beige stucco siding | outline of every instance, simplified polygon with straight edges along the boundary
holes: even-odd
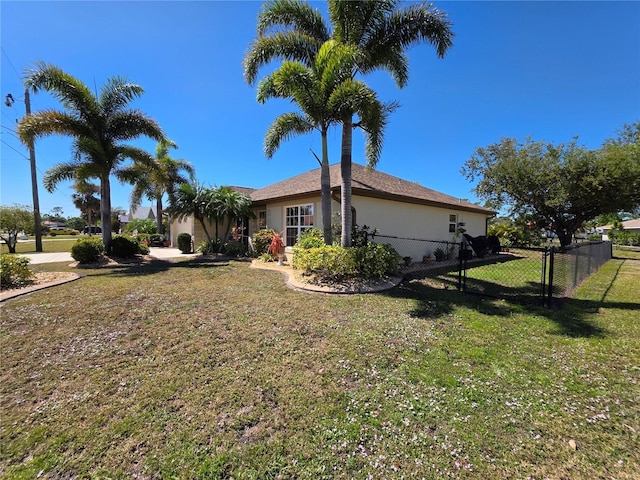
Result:
[[[475,236],[486,234],[486,215],[463,211],[452,208],[443,208],[365,197],[353,197],[352,203],[356,211],[356,223],[361,226],[366,225],[372,228],[377,228],[380,234],[400,237],[432,240],[451,241],[453,236],[449,231],[449,215],[456,214],[458,223],[464,222],[468,234]]]

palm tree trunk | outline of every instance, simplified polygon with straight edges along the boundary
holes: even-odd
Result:
[[[331,197],[331,188],[330,173],[328,155],[328,147],[327,134],[326,130],[322,130],[322,152],[321,175],[321,207],[323,222],[323,233],[326,246],[332,244],[331,218],[332,214]]]
[[[343,121],[341,159],[341,247],[351,247],[352,243],[351,233],[352,229],[352,217],[351,204],[352,180],[351,176],[352,166],[352,139],[353,129],[351,116],[347,120]]]
[[[156,200],[156,209],[157,219],[156,217],[157,225],[157,233],[159,234],[163,234],[162,227],[162,197],[158,196]]]
[[[109,255],[112,237],[111,207],[110,186],[110,179],[108,171],[106,174],[101,177],[100,187],[101,201],[100,211],[102,226],[102,239],[105,246],[105,250]]]

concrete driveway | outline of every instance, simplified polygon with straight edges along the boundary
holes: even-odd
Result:
[[[68,262],[70,263],[74,261],[69,252],[61,252],[57,253],[38,253],[22,254],[20,255],[31,259],[30,264],[56,263],[61,262]],[[178,248],[164,247],[150,247],[150,256],[159,259],[186,258],[198,255],[197,253],[187,254],[183,254]]]

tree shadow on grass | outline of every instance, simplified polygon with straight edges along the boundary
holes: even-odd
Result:
[[[385,294],[397,298],[411,299],[415,301],[415,308],[408,312],[411,316],[431,320],[444,317],[455,312],[456,308],[461,306],[478,311],[481,314],[508,318],[515,312],[545,317],[557,325],[548,333],[573,337],[605,337],[611,334],[590,319],[601,308],[608,308],[635,311],[640,310],[640,304],[606,300],[606,294],[615,280],[615,276],[604,287],[602,297],[596,300],[567,298],[549,308],[542,305],[539,296],[536,301],[532,301],[531,291],[537,285],[525,285],[518,287],[509,287],[501,286],[500,298],[457,291],[457,283],[452,279],[433,278],[429,277],[425,278],[406,280],[396,288]]]
[[[148,276],[174,269],[204,269],[220,267],[229,265],[229,259],[218,257],[192,257],[185,259],[170,260],[153,258],[149,260],[139,261],[116,261],[107,265],[103,265],[98,267],[90,266],[80,267],[76,270],[84,276],[110,276],[115,277],[138,276]]]

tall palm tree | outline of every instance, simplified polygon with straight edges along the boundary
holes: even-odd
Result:
[[[74,188],[77,193],[72,194],[72,200],[75,207],[79,209],[90,227],[93,223],[93,214],[100,211],[100,199],[94,196],[101,190],[99,186],[84,180],[77,179],[74,184]],[[89,229],[89,233],[91,236],[91,229]]]
[[[145,165],[135,163],[119,172],[118,178],[134,184],[130,200],[132,207],[137,207],[141,204],[143,197],[156,202],[157,226],[158,233],[162,233],[163,203],[164,194],[172,195],[178,185],[194,180],[195,170],[189,162],[181,159],[174,159],[169,156],[169,149],[178,147],[173,141],[166,139],[158,143],[155,150],[155,165],[151,168]],[[185,171],[188,175],[188,179],[180,172]]]
[[[438,55],[441,59],[452,45],[453,32],[446,14],[437,10],[430,4],[414,4],[398,6],[399,0],[368,1],[364,0],[329,0],[329,17],[333,32],[326,25],[322,14],[301,0],[272,0],[265,3],[258,20],[258,37],[251,46],[244,60],[245,79],[252,85],[255,81],[259,68],[278,58],[294,60],[310,65],[322,44],[331,37],[340,43],[357,46],[359,53],[359,60],[352,72],[352,77],[379,69],[388,70],[400,88],[406,85],[408,78],[408,60],[404,52],[409,47],[418,43],[427,42],[435,47]],[[353,120],[347,117],[343,121],[341,159],[342,187],[341,205],[342,213],[342,246],[351,246],[351,161]],[[369,166],[374,167],[375,163],[369,162]]]
[[[49,135],[58,134],[70,136],[73,140],[73,160],[56,165],[46,172],[43,180],[45,188],[51,192],[60,181],[68,180],[97,178],[100,183],[102,238],[109,252],[112,235],[110,176],[118,171],[120,164],[128,158],[143,165],[154,165],[154,158],[142,149],[121,142],[144,136],[160,141],[164,139],[164,134],[158,123],[140,111],[127,108],[130,102],[145,93],[141,86],[129,82],[123,77],[111,77],[101,88],[99,96],[93,93],[85,84],[56,66],[40,62],[27,75],[25,81],[26,86],[36,92],[41,89],[49,92],[62,103],[64,111],[44,110],[24,117],[18,127],[19,136],[24,143]]]
[[[271,97],[290,98],[300,108],[301,112],[286,113],[277,117],[268,129],[265,138],[265,155],[270,159],[282,142],[292,136],[318,130],[321,135],[321,197],[324,239],[326,244],[332,244],[331,219],[331,192],[327,135],[331,126],[340,123],[346,88],[343,82],[350,77],[350,73],[355,63],[356,49],[338,45],[331,40],[324,43],[313,60],[311,67],[306,67],[301,62],[286,61],[274,72],[259,83],[257,97],[259,102],[263,103]]]

